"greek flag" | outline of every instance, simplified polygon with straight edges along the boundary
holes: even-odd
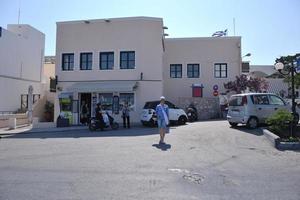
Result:
[[[212,37],[218,37],[227,36],[227,29],[223,30],[225,31],[218,31],[212,34]]]

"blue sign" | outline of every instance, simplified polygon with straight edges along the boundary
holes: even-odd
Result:
[[[218,89],[218,85],[214,85],[213,88],[213,90],[217,91]]]
[[[299,56],[296,60],[296,71],[299,72],[300,72],[300,58]]]

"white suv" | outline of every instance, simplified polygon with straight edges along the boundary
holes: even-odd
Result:
[[[250,128],[256,128],[259,123],[264,123],[266,119],[275,113],[279,109],[284,109],[291,112],[291,106],[286,103],[282,98],[274,94],[270,93],[245,93],[243,94],[233,95],[230,97],[227,118],[228,121],[231,126],[236,126],[240,123],[245,124]],[[295,117],[295,120],[298,124],[299,118],[298,113]]]
[[[154,126],[157,124],[157,117],[155,112],[156,106],[161,102],[159,101],[149,101],[151,102],[146,102],[141,115],[141,121],[143,125],[147,125]],[[165,104],[168,105],[169,109],[169,119],[171,123],[174,123],[182,125],[186,123],[188,118],[187,119],[187,115],[184,110],[177,107],[175,105],[168,101],[165,101]]]

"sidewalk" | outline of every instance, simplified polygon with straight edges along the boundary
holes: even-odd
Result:
[[[23,126],[25,125],[21,126],[19,126],[15,129],[11,130],[8,128],[4,128],[0,129],[0,136],[3,135],[22,134],[36,133],[51,132],[60,132],[71,131],[88,130],[88,126],[76,126],[62,127],[56,128],[58,127],[48,128],[33,128],[32,125]],[[140,127],[143,126],[139,123],[133,123],[132,126],[132,128]]]

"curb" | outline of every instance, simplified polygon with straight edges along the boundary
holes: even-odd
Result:
[[[267,138],[272,145],[273,146],[279,150],[300,150],[300,142],[284,142],[280,141],[280,137],[276,135],[270,131],[266,129],[262,129],[263,131],[264,136]]]

